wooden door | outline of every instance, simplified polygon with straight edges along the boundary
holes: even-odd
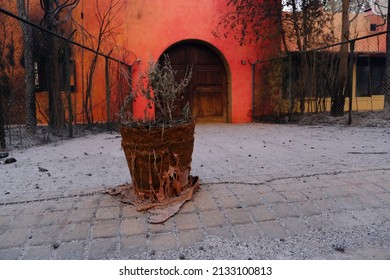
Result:
[[[186,103],[189,103],[192,115],[196,122],[227,122],[227,77],[225,68],[222,62],[215,52],[203,44],[191,43],[183,43],[172,47],[165,53],[169,55],[173,68],[178,71],[177,78],[179,79],[183,77],[187,66],[192,67],[192,78],[190,83],[183,95],[182,99],[177,104],[177,109],[174,115],[179,116]]]

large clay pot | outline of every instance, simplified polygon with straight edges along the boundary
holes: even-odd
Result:
[[[179,196],[181,192],[189,183],[188,179],[190,174],[193,148],[194,144],[194,135],[195,123],[177,123],[179,124],[159,125],[139,125],[135,126],[129,125],[121,125],[120,131],[122,138],[122,145],[126,158],[136,194],[142,198],[154,201],[163,202],[174,196]]]

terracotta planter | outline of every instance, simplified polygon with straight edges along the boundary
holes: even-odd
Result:
[[[120,131],[122,138],[122,145],[126,158],[136,194],[143,199],[149,199],[152,201],[163,202],[174,196],[179,196],[183,190],[189,184],[189,180],[194,142],[194,135],[195,123],[185,123],[179,124],[159,126],[133,126],[121,125]]]

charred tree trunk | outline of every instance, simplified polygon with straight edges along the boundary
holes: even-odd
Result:
[[[60,67],[61,65],[59,60],[60,52],[58,39],[47,33],[47,43],[49,52],[48,53],[48,62],[46,72],[49,77],[48,81],[49,117],[49,124],[52,129],[61,129],[65,127],[65,120],[64,109],[61,96],[60,81],[61,72],[60,71]]]
[[[93,124],[93,118],[92,93],[93,81],[97,64],[98,55],[96,52],[91,62],[87,78],[87,86],[85,96],[85,109],[88,126],[89,125]]]
[[[390,119],[390,35],[388,32],[386,35],[386,68],[385,72],[384,91],[384,96],[385,100],[384,109],[384,115],[386,119]],[[387,30],[389,33],[390,29],[390,20],[387,20]],[[388,2],[388,13],[387,13],[389,16],[390,8],[390,0]]]
[[[21,24],[23,32],[24,50],[24,60],[25,76],[26,98],[26,126],[28,132],[34,134],[36,131],[36,122],[37,124],[36,115],[36,104],[35,91],[34,76],[33,53],[33,38],[31,26],[22,22]],[[25,0],[18,0],[17,4],[18,6],[18,12],[20,17],[27,19],[27,13],[25,4]]]
[[[45,73],[47,76],[47,84],[49,104],[49,125],[52,129],[56,130],[65,128],[65,119],[64,108],[61,96],[61,72],[60,68],[62,65],[60,61],[61,45],[59,39],[50,34],[46,33],[45,35],[46,41],[45,43],[47,52],[47,62],[45,65]],[[41,1],[41,6],[44,10],[45,14],[41,22],[44,27],[53,32],[57,33],[60,25],[59,14],[62,8],[55,5],[55,1],[47,0]]]
[[[345,42],[340,47],[340,58],[337,78],[336,87],[332,97],[331,112],[331,116],[340,116],[344,115],[344,111],[345,99],[347,93],[348,75],[348,46],[349,34],[349,28],[350,24],[349,19],[349,8],[350,0],[342,0],[342,33],[341,42]]]

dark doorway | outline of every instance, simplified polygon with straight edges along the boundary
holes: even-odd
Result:
[[[187,67],[188,66],[192,67],[193,72],[191,82],[183,94],[183,98],[178,102],[177,106],[176,115],[181,114],[181,109],[189,102],[192,115],[196,122],[227,122],[227,76],[225,67],[222,61],[215,52],[211,48],[204,44],[193,42],[184,42],[171,47],[164,53],[169,55],[173,68],[178,71],[177,78],[179,79],[183,77]]]

